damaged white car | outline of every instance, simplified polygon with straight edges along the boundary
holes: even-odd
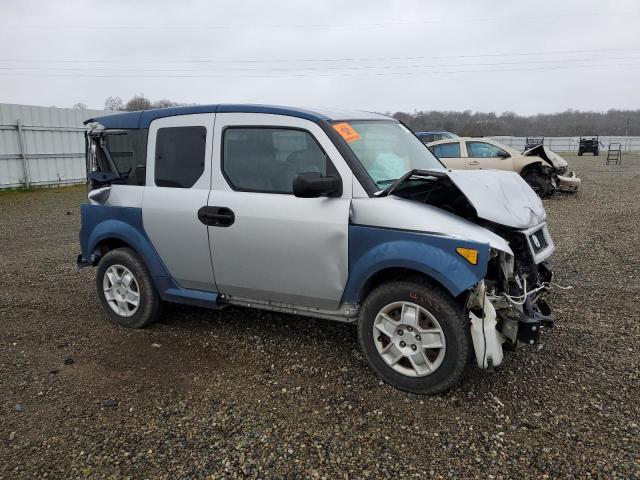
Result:
[[[96,266],[96,293],[108,318],[119,325],[138,329],[160,318],[162,301],[219,309],[235,305],[356,323],[361,347],[372,368],[388,383],[406,391],[429,394],[444,392],[458,383],[473,361],[483,369],[500,366],[504,347],[537,342],[541,327],[553,324],[550,308],[543,299],[551,284],[551,268],[546,261],[554,250],[540,199],[517,173],[498,171],[450,171],[406,127],[391,117],[369,113],[252,105],[201,105],[119,114],[92,119],[86,138],[89,202],[81,207],[79,267]]]

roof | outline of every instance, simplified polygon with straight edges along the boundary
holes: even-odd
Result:
[[[88,119],[85,123],[96,121],[106,128],[120,128],[125,129],[148,128],[150,123],[155,119],[180,115],[207,113],[261,113],[291,116],[313,121],[330,120],[363,119],[390,119],[390,117],[372,112],[354,111],[317,108],[311,109],[291,107],[266,105],[235,104],[220,104],[216,105],[199,105],[165,108],[132,112],[118,113]]]

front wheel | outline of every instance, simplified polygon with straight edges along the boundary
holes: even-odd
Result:
[[[144,263],[133,250],[126,248],[118,248],[107,253],[101,260],[97,269],[96,286],[99,299],[104,311],[112,322],[128,328],[141,328],[155,321],[159,315],[161,301],[155,289],[150,275]]]
[[[449,294],[438,286],[417,281],[398,281],[382,285],[370,293],[362,306],[358,327],[360,345],[369,363],[384,381],[401,390],[419,394],[437,394],[446,392],[461,380],[470,364],[472,349],[469,322],[465,320],[462,309]]]

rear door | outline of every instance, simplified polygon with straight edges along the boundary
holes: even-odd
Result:
[[[450,141],[436,144],[429,147],[432,152],[437,157],[444,163],[447,168],[454,169],[466,169],[465,159],[462,156],[461,149],[461,145],[459,141],[455,141]]]
[[[513,160],[507,151],[491,143],[480,140],[465,140],[467,154],[466,169],[492,169],[513,171]]]
[[[146,232],[173,279],[182,287],[208,291],[216,291],[209,251],[208,229],[199,221],[197,212],[207,201],[211,185],[211,161],[213,130],[215,114],[196,114],[155,119],[149,127],[147,158],[146,185],[143,194],[143,224]]]
[[[216,119],[214,141],[213,184],[208,206],[220,219],[220,225],[209,227],[211,254],[219,293],[236,297],[264,300],[320,308],[335,309],[339,304],[348,276],[348,227],[353,175],[335,147],[319,126],[311,121],[280,115],[245,113],[218,113]],[[342,181],[342,197],[298,198],[292,194],[293,175],[304,172],[319,172],[340,177]]]

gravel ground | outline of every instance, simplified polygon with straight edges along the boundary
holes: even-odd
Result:
[[[508,353],[501,368],[491,374],[475,370],[458,389],[441,397],[417,397],[382,384],[359,353],[354,326],[232,307],[222,312],[174,306],[168,309],[162,322],[144,330],[130,331],[109,324],[100,311],[94,291],[94,270],[75,271],[79,209],[84,196],[83,187],[0,195],[0,478],[9,478],[387,478],[547,478],[640,478],[640,331],[636,306],[640,297],[640,250],[637,243],[640,220],[640,156],[626,156],[624,166],[605,166],[603,157],[568,158],[584,181],[579,195],[545,199],[551,231],[559,251],[555,254],[557,282],[575,287],[551,296],[557,317],[556,329],[545,332],[539,345]]]

